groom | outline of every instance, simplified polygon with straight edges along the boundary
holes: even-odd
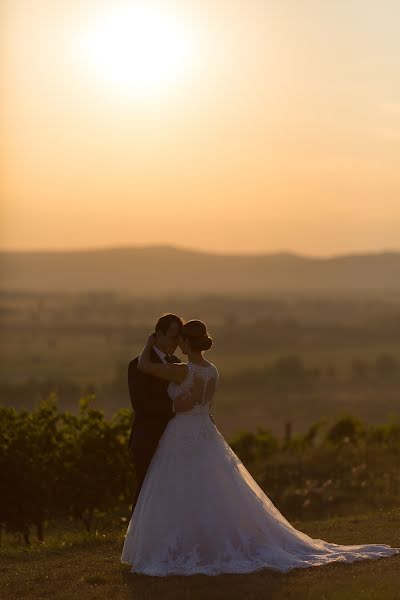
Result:
[[[129,446],[135,467],[137,480],[137,487],[132,509],[133,512],[150,463],[159,441],[170,419],[178,412],[183,412],[191,409],[194,404],[192,399],[185,397],[180,397],[173,402],[166,391],[170,382],[144,373],[138,370],[138,357],[129,362],[128,373],[128,383],[131,402],[135,413],[135,417],[129,440]],[[159,319],[155,328],[155,344],[151,351],[150,357],[152,362],[177,363],[182,362],[174,354],[178,344],[183,322],[181,318],[173,314],[166,314]]]

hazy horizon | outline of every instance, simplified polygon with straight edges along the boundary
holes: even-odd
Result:
[[[158,243],[156,244],[101,244],[94,246],[59,247],[59,248],[46,247],[28,248],[16,248],[0,247],[0,252],[41,253],[83,252],[88,251],[126,250],[169,249],[185,252],[221,256],[246,256],[251,257],[287,254],[305,258],[325,259],[352,256],[360,256],[396,253],[400,253],[400,246],[397,248],[381,248],[373,249],[336,252],[321,254],[301,252],[290,249],[273,249],[266,251],[261,250],[257,251],[238,251],[212,250],[205,248],[192,247],[170,243]]]
[[[52,250],[123,246],[173,245],[207,252],[242,254],[285,252],[316,256],[387,251],[400,247],[400,76],[399,2],[395,0],[351,0],[323,3],[313,0],[260,0],[227,2],[168,0],[153,2],[112,0],[4,0],[2,7],[2,149],[0,249],[9,250]]]

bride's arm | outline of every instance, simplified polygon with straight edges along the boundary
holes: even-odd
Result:
[[[155,337],[153,333],[149,338],[139,357],[138,364],[138,369],[143,372],[154,376],[160,378],[177,383],[182,383],[187,374],[187,366],[182,364],[166,363],[153,363],[150,359],[150,352],[155,342]]]

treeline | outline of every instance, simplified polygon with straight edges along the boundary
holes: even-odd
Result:
[[[113,291],[73,293],[16,292],[0,290],[0,323],[3,331],[11,333],[16,342],[20,340],[25,352],[31,347],[43,346],[39,357],[56,348],[64,347],[64,336],[98,337],[100,341],[115,346],[141,347],[159,315],[172,310],[187,320],[197,316],[206,321],[218,345],[219,352],[243,351],[244,346],[254,352],[287,352],[289,348],[298,353],[311,347],[325,347],[328,341],[330,348],[343,348],[349,346],[396,343],[400,334],[400,294],[349,294],[343,295],[300,293],[276,293],[248,296],[227,294],[177,295],[138,297]]]
[[[132,415],[131,409],[119,409],[111,419],[106,419],[103,412],[90,408],[91,394],[80,399],[78,415],[59,411],[57,398],[53,393],[32,412],[0,406],[0,527],[2,531],[21,534],[29,545],[32,528],[36,531],[38,539],[43,541],[46,522],[62,517],[70,517],[80,520],[89,532],[96,514],[120,507],[125,511],[130,507],[134,495],[135,477],[128,447]],[[254,433],[241,432],[229,443],[273,502],[287,518],[315,518],[398,505],[400,494],[400,422],[394,421],[385,425],[368,425],[348,414],[332,423],[322,421],[315,423],[304,435],[293,435],[288,422],[284,439],[277,438],[268,430],[260,428]]]
[[[396,344],[400,335],[400,324],[399,315],[377,316],[372,320],[350,323],[332,320],[311,322],[292,317],[272,316],[265,318],[247,320],[243,322],[234,315],[226,314],[221,322],[208,321],[201,311],[192,313],[185,310],[183,314],[186,321],[193,314],[201,315],[202,320],[206,321],[221,353],[243,352],[264,353],[275,352],[284,353],[290,348],[299,353],[314,348],[344,349],[350,346],[370,346]],[[124,320],[124,312],[110,319],[93,313],[87,318],[80,314],[76,319],[72,313],[64,317],[56,313],[53,321],[47,322],[47,313],[31,312],[29,320],[18,322],[7,315],[0,318],[0,324],[3,331],[8,334],[28,352],[32,346],[38,361],[44,360],[47,353],[64,346],[66,337],[74,336],[85,342],[89,338],[96,337],[100,343],[111,344],[115,347],[128,347],[140,350],[159,315],[164,313],[165,309],[153,314],[153,321],[132,324]]]
[[[224,324],[231,329],[242,325],[247,327],[249,323],[255,323],[273,331],[282,324],[290,327],[290,321],[297,323],[307,323],[314,328],[320,325],[334,324],[352,325],[351,329],[359,327],[364,329],[368,324],[372,327],[377,323],[390,325],[399,315],[400,293],[389,292],[353,293],[348,290],[342,294],[333,294],[329,291],[323,292],[274,292],[259,294],[226,294],[220,293],[170,294],[148,294],[143,296],[115,291],[55,292],[15,291],[0,289],[0,318],[6,324],[37,324],[39,318],[42,325],[51,324],[55,326],[73,324],[98,323],[139,327],[153,325],[155,316],[172,310],[187,320],[199,315],[210,325]]]
[[[391,387],[400,383],[400,360],[394,355],[388,352],[382,352],[371,360],[356,358],[350,361],[346,372],[340,372],[333,363],[325,366],[309,366],[305,364],[301,357],[295,354],[286,355],[270,361],[262,368],[243,370],[233,374],[227,379],[227,384],[257,387],[261,385],[272,389],[304,391],[310,389],[318,383],[339,383],[347,387],[361,387],[374,385]]]

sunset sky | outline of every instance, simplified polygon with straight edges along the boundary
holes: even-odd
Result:
[[[400,248],[400,0],[175,0],[132,2],[106,0],[2,0],[1,95],[2,155],[0,249],[67,249],[156,244],[168,244],[222,252],[258,252],[291,251],[309,255],[326,255]]]

